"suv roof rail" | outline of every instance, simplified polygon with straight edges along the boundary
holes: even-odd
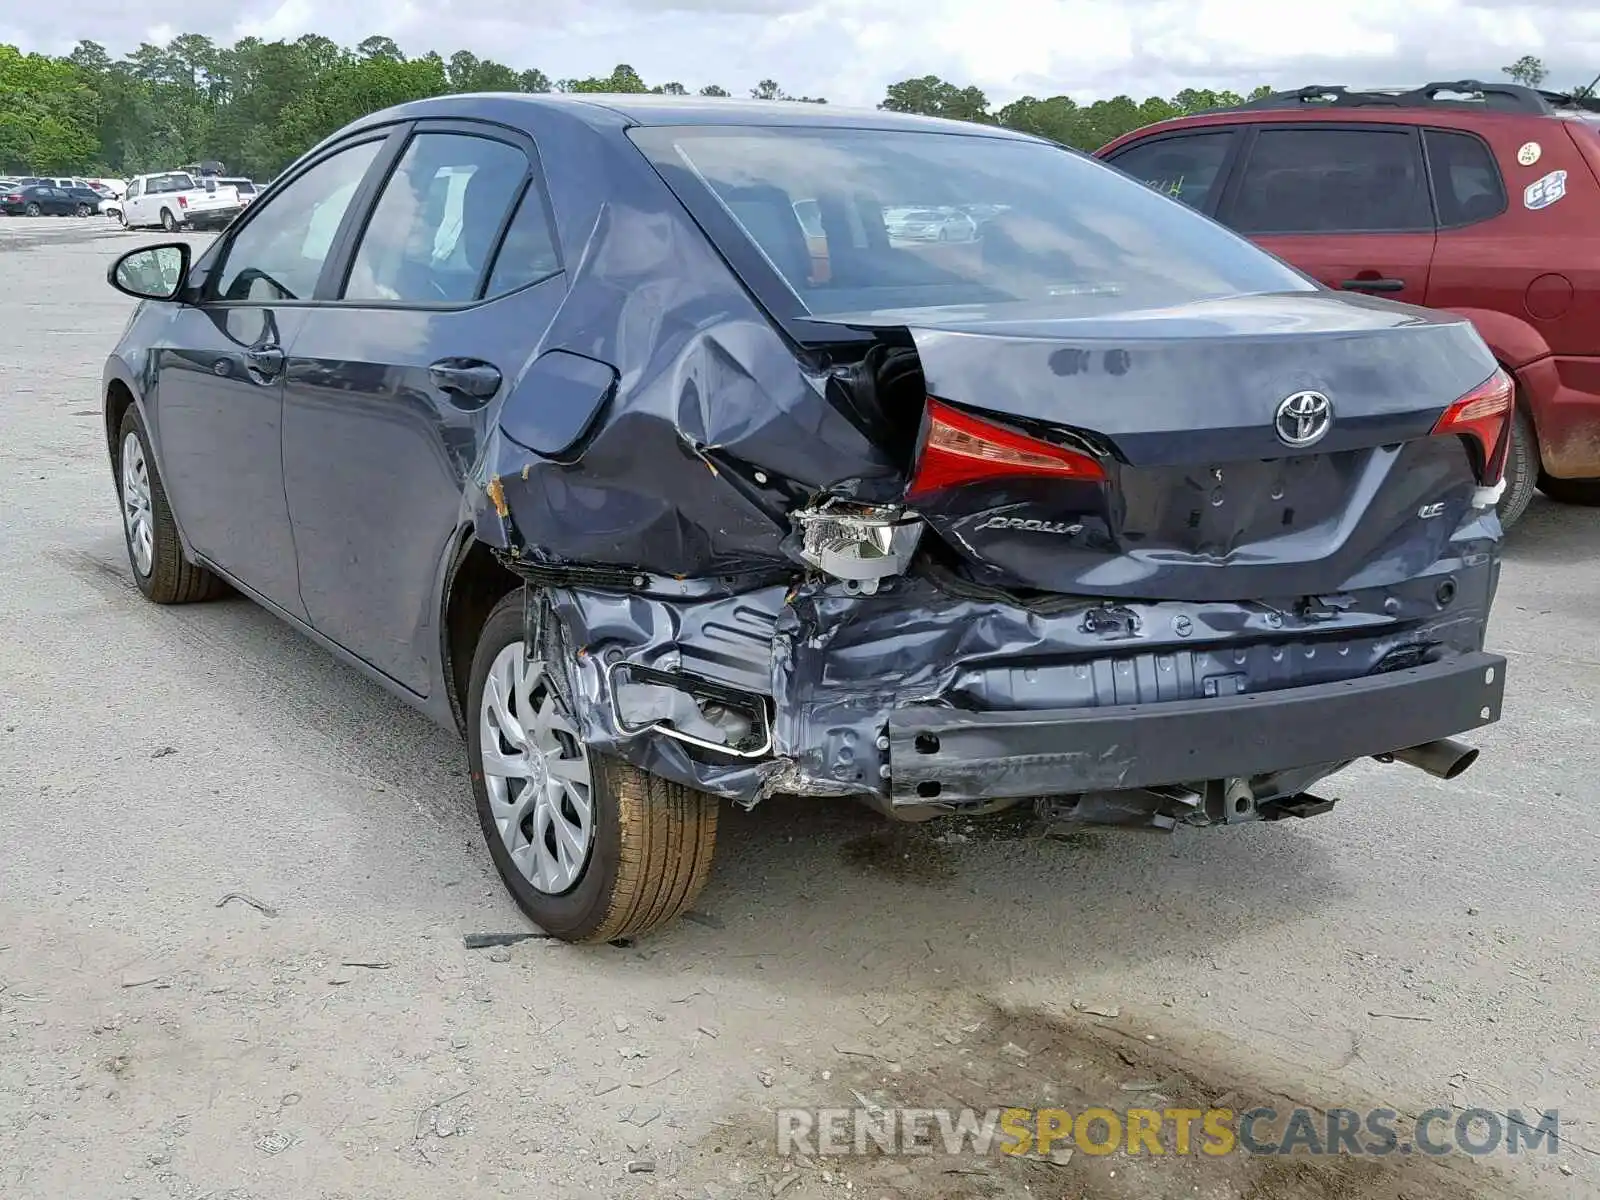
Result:
[[[1387,88],[1352,90],[1344,85],[1313,85],[1275,93],[1218,111],[1270,110],[1337,107],[1457,108],[1470,104],[1481,105],[1494,111],[1548,115],[1562,109],[1577,109],[1600,114],[1600,97],[1541,90],[1513,83],[1492,83],[1471,79],[1429,83],[1413,89]]]

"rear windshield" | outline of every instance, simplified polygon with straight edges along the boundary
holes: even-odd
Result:
[[[828,316],[876,309],[1048,301],[1071,310],[1161,306],[1243,294],[1315,289],[1305,278],[1218,224],[1092,160],[1046,143],[983,136],[926,132],[778,127],[657,127],[632,130],[635,141],[690,207],[708,190],[763,253],[811,315]]]

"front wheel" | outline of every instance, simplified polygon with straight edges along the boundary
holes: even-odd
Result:
[[[173,214],[170,209],[163,209],[161,216],[161,223],[164,230],[170,233],[176,232],[180,229],[180,224]]]
[[[89,206],[83,202],[77,205],[75,212],[79,218],[88,218],[91,214],[91,210]]]
[[[563,698],[567,675],[560,665],[530,658],[525,647],[523,594],[519,589],[500,602],[486,621],[474,655],[467,706],[470,772],[479,820],[497,871],[519,907],[545,932],[569,942],[604,942],[657,929],[691,907],[710,875],[719,813],[715,798],[589,751]]]
[[[137,586],[148,599],[159,604],[188,603],[213,599],[229,591],[225,583],[210,571],[186,560],[172,514],[150,450],[147,435],[136,407],[130,406],[124,415],[119,432],[116,479],[122,511],[126,546]]]

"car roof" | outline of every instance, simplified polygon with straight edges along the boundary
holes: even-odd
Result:
[[[713,97],[684,97],[650,94],[562,93],[465,93],[426,98],[374,114],[368,121],[428,117],[491,117],[502,114],[504,101],[559,110],[598,127],[615,127],[617,116],[634,126],[767,126],[925,131],[1036,141],[1041,139],[1001,127],[881,110],[792,101],[766,101]]]
[[[1516,85],[1486,84],[1475,81],[1458,81],[1454,84],[1434,83],[1416,89],[1384,88],[1360,90],[1320,85],[1274,94],[1236,105],[1212,109],[1143,126],[1113,139],[1095,153],[1102,154],[1155,133],[1238,124],[1311,123],[1418,125],[1487,130],[1555,120],[1594,125],[1600,117],[1600,102]],[[1479,100],[1438,98],[1446,94],[1462,95],[1481,88],[1484,94]]]

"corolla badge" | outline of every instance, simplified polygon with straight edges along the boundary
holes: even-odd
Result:
[[[1287,445],[1298,448],[1310,446],[1320,440],[1332,426],[1332,403],[1326,395],[1315,391],[1300,391],[1287,396],[1278,404],[1274,423],[1278,438]]]
[[[1082,523],[1060,522],[1036,519],[1013,518],[994,516],[975,527],[979,530],[1000,529],[1073,536],[1083,531]]]

